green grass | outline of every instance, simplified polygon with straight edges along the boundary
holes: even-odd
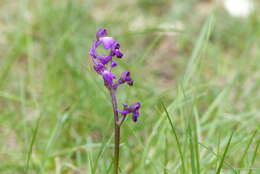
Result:
[[[189,0],[184,2],[164,0],[153,3],[146,0],[122,1],[66,0],[62,1],[52,0],[28,0],[12,1],[3,0],[0,4],[0,174],[110,174],[113,170],[113,116],[108,91],[104,88],[102,79],[94,72],[88,52],[97,29],[103,27],[120,42],[125,56],[119,63],[116,73],[126,69],[131,71],[136,84],[132,87],[124,86],[118,90],[119,103],[132,103],[139,100],[142,104],[140,122],[134,123],[128,118],[122,127],[121,139],[120,169],[121,173],[142,174],[173,174],[256,174],[260,172],[259,143],[260,107],[260,14],[257,10],[247,18],[232,18],[221,5],[210,1]],[[260,4],[255,1],[257,9]],[[173,29],[171,25],[178,26]]]

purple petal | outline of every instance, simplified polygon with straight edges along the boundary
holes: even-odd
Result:
[[[107,35],[107,30],[105,29],[99,29],[96,34],[97,41],[98,40],[102,37],[108,36]]]
[[[113,83],[113,79],[117,78],[116,77],[114,74],[106,70],[102,72],[102,77],[103,75],[104,82],[106,86],[112,87]]]
[[[111,62],[111,67],[116,67],[117,65],[117,64],[113,59]]]
[[[127,104],[123,104],[124,109],[128,108],[128,105]]]
[[[119,88],[117,87],[121,85],[117,83],[113,85],[112,88],[114,89]]]
[[[94,58],[98,57],[97,56],[96,48],[102,43],[98,41],[93,41],[92,46],[92,48],[90,48],[89,52],[90,53],[88,54]]]
[[[141,103],[139,102],[137,102],[133,104],[129,107],[129,110],[133,112],[139,110],[141,107]]]
[[[115,48],[113,49],[119,49],[120,48],[120,44],[117,42],[116,42],[113,47]]]
[[[127,85],[131,85],[129,86],[133,85],[133,81],[130,75],[130,72],[126,71],[122,73],[120,79],[119,78],[119,83],[122,84],[126,82],[129,84]]]
[[[96,52],[94,48],[90,48],[89,52],[90,53],[88,54],[94,58],[98,57],[96,56]]]
[[[137,110],[133,112],[132,119],[135,123],[136,122],[138,121],[139,114],[140,115],[138,110]]]
[[[123,114],[121,115],[125,115],[129,113],[129,111],[125,110],[120,111],[122,110],[117,110],[117,112]]]
[[[130,72],[128,71],[126,71],[122,73],[120,79],[123,81],[125,81],[130,78]]]
[[[123,57],[123,53],[118,49],[116,49],[113,51],[114,53],[117,57],[118,58],[122,58]]]
[[[132,120],[135,122],[137,122],[138,118],[140,115],[139,109],[141,108],[141,103],[139,102],[137,102],[133,104],[129,107],[127,104],[123,104],[124,110],[120,111],[121,110],[117,110],[117,112],[123,114],[121,115],[125,115],[127,114],[132,113]]]
[[[100,74],[104,71],[105,71],[105,66],[103,64],[99,63],[95,65],[94,68],[96,71],[96,72]]]
[[[105,65],[112,59],[112,55],[106,55],[108,56],[104,55],[100,56],[97,55],[97,56],[102,64]]]
[[[110,37],[104,37],[100,38],[100,40],[102,43],[105,49],[111,49],[113,45],[114,43],[115,45],[115,41],[114,38]]]

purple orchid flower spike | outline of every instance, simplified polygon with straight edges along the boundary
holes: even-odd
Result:
[[[134,85],[133,84],[133,81],[131,77],[131,73],[128,71],[123,71],[120,77],[117,81],[115,81],[116,77],[116,75],[112,73],[112,69],[117,66],[117,62],[113,59],[114,57],[118,58],[122,58],[123,54],[120,50],[120,45],[113,37],[109,37],[106,29],[99,29],[96,34],[96,39],[98,40],[93,41],[92,47],[90,48],[89,53],[89,54],[92,58],[92,60],[94,64],[94,70],[103,77],[104,83],[104,85],[108,88],[110,92],[115,90],[121,85],[125,83],[126,83],[130,86]],[[133,113],[132,119],[136,122],[140,114],[139,115],[139,110],[141,106],[142,105],[138,102],[137,102],[132,105],[129,108],[128,105],[124,105],[124,111],[125,111],[129,112],[125,114],[121,112],[117,112],[123,116],[128,114],[129,113]],[[107,55],[99,55],[97,51],[97,49],[102,45],[104,50],[110,50],[110,53]],[[137,107],[134,110],[133,107]]]
[[[123,104],[124,108],[122,111],[118,109],[117,104],[116,91],[119,86],[126,83],[130,86],[133,86],[133,81],[130,75],[131,75],[129,71],[125,71],[121,74],[120,78],[116,80],[116,75],[111,72],[113,68],[117,67],[117,63],[114,59],[114,57],[121,58],[125,55],[120,51],[120,45],[113,37],[109,37],[106,29],[99,29],[96,34],[96,40],[94,40],[92,46],[89,51],[89,54],[92,58],[94,65],[93,67],[96,72],[101,75],[104,81],[105,87],[109,90],[111,97],[112,104],[114,113],[115,129],[115,165],[114,163],[115,170],[115,174],[118,174],[119,162],[119,155],[120,133],[120,128],[128,114],[132,114],[132,120],[136,123],[140,115],[140,111],[141,105],[139,101],[129,106],[127,104]],[[97,51],[98,47],[101,47],[106,50],[108,50],[108,55],[99,55]]]
[[[115,82],[114,83],[114,79],[116,79],[116,76],[111,72],[112,68],[116,67],[117,66],[117,62],[113,59],[114,57],[118,58],[122,58],[123,54],[120,50],[120,45],[113,37],[109,37],[106,29],[99,29],[96,34],[96,39],[98,40],[93,41],[92,47],[90,48],[89,53],[89,54],[92,58],[92,60],[94,64],[94,68],[97,73],[102,75],[104,82],[105,86],[109,89],[114,88],[112,89],[117,89],[118,87],[119,86],[125,83],[126,83],[130,86],[134,85],[133,84],[133,81],[128,70],[122,73],[120,78]],[[107,50],[111,50],[110,51],[108,55],[99,55],[97,51],[97,49],[101,46],[103,46],[103,49]]]

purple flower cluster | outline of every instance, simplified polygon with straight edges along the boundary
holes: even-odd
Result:
[[[92,60],[94,64],[94,70],[103,77],[105,87],[106,86],[111,92],[111,90],[115,90],[121,85],[125,83],[126,83],[130,86],[134,85],[133,84],[133,81],[131,77],[131,73],[127,71],[123,72],[120,77],[120,78],[116,80],[116,75],[112,73],[112,69],[116,67],[117,65],[116,61],[112,58],[119,58],[119,59],[123,57],[123,54],[120,49],[120,45],[113,37],[109,37],[106,29],[99,29],[96,34],[96,39],[97,40],[93,41],[92,48],[90,48],[89,53],[89,54],[92,58]],[[122,114],[122,116],[126,116],[126,115],[131,113],[133,114],[132,118],[136,123],[138,116],[139,118],[139,110],[141,106],[142,105],[138,102],[129,106],[125,104],[122,106],[124,106],[124,110],[123,111],[117,110],[118,113]],[[109,54],[101,54],[103,55],[98,54],[98,48],[100,48],[101,47],[109,52],[107,53]]]
[[[130,113],[132,113],[132,119],[135,123],[136,122],[139,116],[140,115],[139,110],[141,106],[140,102],[137,102],[135,103],[130,106],[126,105],[128,104],[123,104],[124,108],[125,109],[121,111],[119,110],[116,111],[122,114],[122,115],[126,115]]]

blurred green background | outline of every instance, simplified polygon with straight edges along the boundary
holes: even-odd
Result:
[[[260,113],[260,2],[255,0],[250,14],[243,16],[232,16],[225,7],[224,0],[127,0],[123,1],[111,0],[0,0],[0,174],[7,174],[95,174],[112,173],[113,145],[113,120],[110,99],[101,77],[94,72],[88,52],[98,28],[104,28],[121,43],[122,50],[125,55],[116,71],[117,75],[124,70],[131,71],[135,83],[134,87],[123,86],[118,91],[119,103],[132,103],[139,100],[142,104],[140,121],[134,124],[129,118],[122,127],[121,156],[120,165],[121,173],[142,174],[165,174],[170,173],[204,174],[218,173],[220,168],[222,174],[241,173],[255,174],[260,173],[259,141]],[[180,142],[182,155],[180,155],[174,134],[164,111],[161,106],[162,101],[165,104]],[[232,139],[228,144],[231,132],[234,132]]]

